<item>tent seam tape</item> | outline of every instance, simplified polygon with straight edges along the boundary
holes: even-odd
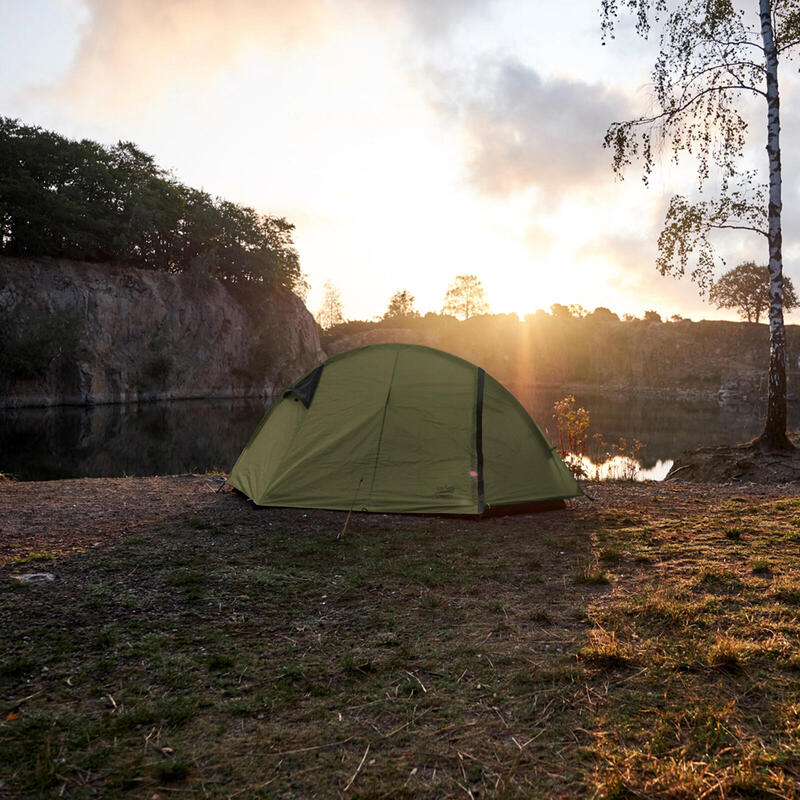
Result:
[[[399,351],[395,353],[395,358],[389,384],[389,388],[385,400],[381,424],[374,462],[372,479],[368,496],[371,498],[374,487],[384,431],[385,423],[397,365],[399,358]]]

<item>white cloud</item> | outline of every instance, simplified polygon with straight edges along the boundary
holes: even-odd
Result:
[[[631,113],[625,96],[602,85],[560,78],[545,80],[532,68],[515,61],[485,62],[468,73],[440,74],[436,83],[442,98],[440,107],[460,121],[471,152],[469,164],[471,182],[484,193],[504,195],[532,187],[538,188],[541,201],[549,205],[577,187],[584,193],[594,184],[608,185],[612,180],[609,155],[602,147],[603,134],[609,123]]]

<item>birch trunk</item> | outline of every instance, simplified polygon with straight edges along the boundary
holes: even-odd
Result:
[[[772,22],[772,0],[759,0],[762,39],[765,53],[768,113],[767,118],[767,150],[769,162],[769,188],[768,227],[770,298],[769,315],[770,337],[770,356],[768,380],[768,397],[765,427],[758,441],[763,447],[781,449],[792,448],[786,433],[787,411],[786,368],[786,341],[783,314],[783,290],[781,210],[780,105],[778,81],[778,58]]]

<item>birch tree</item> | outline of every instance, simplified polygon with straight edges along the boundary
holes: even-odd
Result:
[[[795,54],[800,44],[800,2],[796,0],[747,0],[735,4],[730,0],[601,0],[603,42],[613,38],[620,12],[633,14],[637,33],[646,38],[656,28],[659,33],[659,49],[652,72],[654,112],[631,120],[612,123],[606,134],[604,145],[611,149],[613,170],[620,176],[634,160],[641,162],[645,184],[650,176],[659,147],[670,152],[674,162],[687,155],[696,159],[699,192],[712,183],[716,190],[713,199],[690,200],[686,195],[672,197],[658,242],[657,267],[662,274],[681,276],[691,267],[691,277],[704,293],[712,285],[714,271],[720,262],[710,237],[717,230],[745,231],[763,237],[768,250],[770,351],[766,423],[758,442],[764,448],[791,449],[786,432],[786,340],[783,316],[783,286],[779,63]],[[766,171],[748,169],[743,157],[749,128],[745,117],[752,109],[751,102],[761,109],[767,156]]]

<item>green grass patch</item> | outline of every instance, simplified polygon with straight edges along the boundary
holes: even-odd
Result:
[[[567,513],[470,520],[353,513],[343,540],[344,513],[252,508],[233,495],[202,493],[208,499],[131,536],[79,554],[59,555],[59,582],[38,589],[0,580],[4,649],[0,649],[0,775],[10,797],[130,798],[145,797],[227,798],[340,796],[431,800],[442,797],[522,798],[795,796],[800,747],[800,559],[785,533],[800,534],[790,519],[800,511],[794,500],[741,488],[705,490],[662,485],[649,503],[650,487],[602,487],[599,506],[578,500]],[[741,527],[740,544],[726,545],[722,532]]]

